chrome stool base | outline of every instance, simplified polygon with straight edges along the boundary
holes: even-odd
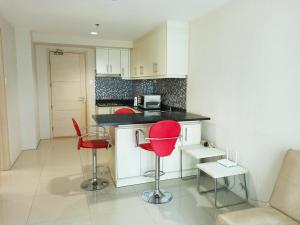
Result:
[[[87,191],[94,191],[101,190],[107,187],[108,185],[109,187],[109,181],[105,179],[101,178],[97,178],[96,180],[92,179],[90,179],[86,180],[81,183],[81,188]]]
[[[173,197],[171,193],[165,190],[161,189],[159,190],[147,190],[143,192],[142,197],[144,201],[153,204],[162,204],[167,203],[171,201]]]

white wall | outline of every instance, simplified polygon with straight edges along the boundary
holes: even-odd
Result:
[[[210,122],[205,123],[203,137],[215,142],[218,147],[223,148],[228,147],[233,150],[239,152],[239,162],[249,169],[248,183],[250,183],[250,198],[266,202],[269,198],[285,151],[289,148],[300,149],[300,103],[299,99],[300,93],[300,0],[252,0],[250,1],[233,1],[225,6],[198,19],[191,24],[190,51],[190,75],[188,81],[187,106],[188,111],[203,114],[212,118]]]
[[[17,59],[18,78],[19,90],[20,127],[21,139],[21,149],[34,149],[37,147],[39,140],[38,120],[36,89],[36,81],[33,68],[33,61],[32,48],[31,33],[29,29],[20,28],[16,28],[15,31],[16,37]]]
[[[15,37],[14,28],[4,19],[0,15],[0,28],[2,36],[3,42],[2,44],[3,48],[3,53],[4,73],[6,81],[7,113],[8,118],[9,142],[10,157],[11,165],[16,159],[21,152],[20,145],[20,141],[19,128],[20,130],[19,122],[18,89],[18,85],[17,81],[18,79],[17,74],[17,70],[16,63],[17,65],[16,52]]]
[[[57,44],[81,46],[94,46],[111,47],[128,48],[132,48],[134,44],[130,41],[123,41],[107,40],[103,40],[98,38],[90,37],[81,37],[69,35],[63,35],[53,34],[38,32],[33,32],[32,35],[33,42],[38,43]]]
[[[36,65],[38,88],[39,121],[40,127],[40,131],[41,139],[46,139],[51,138],[50,123],[50,114],[49,107],[50,103],[49,82],[49,65],[48,50],[54,50],[58,48],[66,51],[77,52],[81,52],[86,54],[86,65],[87,79],[86,86],[87,90],[88,124],[93,124],[93,121],[91,117],[95,112],[95,49],[93,48],[66,47],[61,46],[43,45],[39,44],[35,46]]]

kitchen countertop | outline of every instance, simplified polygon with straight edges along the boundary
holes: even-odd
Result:
[[[110,107],[119,106],[130,107],[141,112],[148,111],[144,109],[139,107],[134,107],[134,101],[132,100],[112,100],[106,99],[104,100],[96,100],[96,103],[95,103],[97,107]],[[162,104],[160,109],[158,110],[167,111],[172,111],[185,112],[186,110],[182,108],[175,107]],[[156,111],[159,109],[153,109]],[[152,109],[147,109],[150,110]]]
[[[117,126],[121,125],[140,124],[154,123],[160,121],[164,120],[187,121],[195,121],[210,120],[210,118],[205,116],[190,113],[184,112],[171,112],[149,111],[145,111],[144,113],[128,114],[109,114],[105,115],[105,114],[94,115],[92,116],[93,118],[96,122],[98,126]]]
[[[127,100],[111,99],[106,99],[102,100],[96,100],[96,106],[99,107],[103,107],[120,106],[127,106],[132,107],[134,102],[133,100]]]

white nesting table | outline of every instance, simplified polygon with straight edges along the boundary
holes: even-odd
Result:
[[[248,199],[248,194],[247,189],[246,178],[245,176],[248,171],[247,169],[243,167],[238,165],[233,167],[226,167],[222,165],[217,162],[210,162],[206,163],[203,163],[197,164],[198,171],[197,180],[197,189],[200,194],[205,193],[212,191],[216,192],[215,193],[215,207],[217,208],[221,208],[235,205],[243,203],[247,201]],[[217,184],[217,179],[222,178],[224,178],[225,182],[225,188],[227,187],[228,183],[227,177],[235,176],[239,175],[243,175],[244,182],[244,186],[243,186],[245,193],[245,201],[240,202],[228,205],[224,205],[220,206],[217,205],[217,193],[218,187],[217,189],[218,182]],[[214,189],[212,190],[204,191],[200,192],[200,177],[201,171],[202,171],[214,179]]]
[[[223,151],[215,148],[204,147],[203,145],[197,144],[198,145],[194,145],[182,146],[180,148],[180,176],[184,181],[183,174],[183,169],[182,161],[183,163],[182,157],[183,159],[182,153],[184,153],[195,159],[199,160],[199,163],[201,163],[201,159],[213,157],[218,157],[226,155],[227,154]]]

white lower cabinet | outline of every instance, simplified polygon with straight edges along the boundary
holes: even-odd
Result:
[[[116,172],[116,176],[117,180],[120,179],[125,178],[136,177],[140,176],[140,159],[141,153],[140,148],[136,146],[135,131],[138,128],[132,127],[126,128],[120,127],[122,128],[119,127],[115,128],[115,150]]]
[[[191,123],[185,122],[187,123],[182,124],[182,138],[183,146],[189,145],[200,144],[201,140],[201,123]],[[189,156],[185,154],[183,154],[182,157],[183,165],[182,163],[183,170],[187,170],[196,168],[197,160],[196,160]]]
[[[97,107],[97,114],[111,114],[111,107]]]
[[[145,137],[148,137],[148,131],[151,124],[147,124],[143,125],[120,126],[115,129],[115,140],[116,174],[116,183],[117,187],[147,182],[154,180],[152,179],[143,177],[143,174],[147,171],[155,169],[155,154],[137,147],[136,134],[135,136],[136,130],[141,130],[145,133]],[[175,148],[173,152],[170,156],[161,158],[161,168],[166,174],[161,179],[179,178],[180,162],[180,146],[194,144],[199,144],[201,140],[201,125],[200,121],[194,121],[192,122],[181,122],[182,132],[182,141],[178,140]],[[183,161],[183,170],[192,174],[197,163],[187,156],[184,156]],[[139,143],[143,143],[145,142],[144,138],[140,135]]]
[[[178,140],[176,144],[176,146],[171,155],[163,158],[162,161],[163,168],[162,166],[162,168],[164,172],[178,172],[180,167],[180,148],[181,142]]]

